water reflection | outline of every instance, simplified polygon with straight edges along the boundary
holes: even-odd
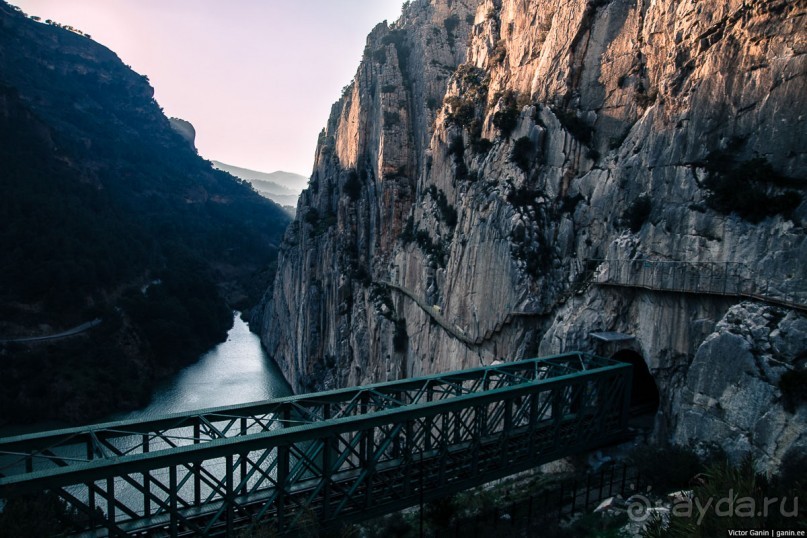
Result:
[[[150,418],[161,415],[213,407],[233,405],[287,396],[291,394],[291,389],[274,361],[265,353],[257,336],[249,331],[249,327],[236,311],[234,318],[234,327],[229,331],[227,340],[201,357],[198,362],[185,368],[172,378],[159,385],[148,407],[133,412],[117,415],[114,420]]]
[[[145,420],[168,414],[254,402],[291,395],[290,388],[276,364],[265,354],[258,337],[250,332],[246,323],[235,312],[234,327],[229,331],[227,340],[201,357],[197,363],[187,367],[158,387],[150,405],[144,409],[115,416],[109,420]],[[169,482],[168,468],[151,470],[148,474],[136,473],[116,477],[111,481],[68,486],[64,489],[85,505],[98,506],[106,515],[120,521],[153,513],[157,506],[165,506],[169,499],[166,487]],[[227,467],[225,458],[214,458],[204,461],[204,480],[188,466],[179,466],[183,474],[178,487],[179,496],[188,499],[198,496],[202,499],[215,500],[222,492],[212,486],[223,482]],[[265,488],[276,475],[276,448],[266,453],[262,451],[239,455],[237,479],[241,488]],[[88,445],[77,436],[73,442],[57,448],[53,447],[48,456],[35,461],[38,471],[52,469],[65,464],[87,461]],[[192,445],[200,440],[192,427],[181,426],[149,439],[149,452],[156,452],[178,446]],[[137,434],[110,438],[107,448],[112,452],[128,455],[143,453],[144,436]],[[0,473],[12,475],[24,473],[28,461],[20,455],[0,456]],[[262,432],[269,421],[266,417],[247,425],[247,433]],[[261,470],[247,472],[247,461]],[[221,428],[236,436],[240,429]],[[49,461],[50,457],[61,458],[62,463]]]

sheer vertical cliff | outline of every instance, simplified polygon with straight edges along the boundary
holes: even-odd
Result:
[[[368,38],[364,57],[355,78],[335,105],[319,140],[313,175],[298,205],[298,217],[286,234],[279,261],[277,282],[281,285],[272,298],[263,320],[264,340],[294,386],[301,390],[354,384],[405,375],[407,353],[393,351],[392,338],[398,318],[388,292],[375,282],[393,262],[399,238],[418,196],[418,180],[426,166],[432,132],[450,76],[465,59],[467,36],[471,26],[474,1],[445,1],[411,4],[396,24],[376,26]],[[393,354],[397,365],[390,365]]]
[[[749,1],[687,2],[628,0],[475,0],[410,2],[398,23],[378,26],[371,34],[358,74],[334,108],[320,139],[313,176],[284,241],[273,296],[267,298],[262,320],[264,341],[298,391],[351,385],[576,349],[597,350],[588,333],[613,329],[636,337],[629,347],[644,358],[662,393],[655,435],[680,442],[719,441],[735,453],[754,451],[764,465],[776,465],[788,451],[805,447],[805,405],[785,410],[778,380],[786,372],[803,371],[807,350],[805,313],[797,307],[807,303],[805,223],[807,34],[803,31],[807,2]],[[677,285],[686,293],[652,289],[666,286],[635,279],[642,261],[681,269],[685,277],[706,272],[728,292],[754,288],[757,301],[735,294],[704,293],[702,284]],[[607,273],[620,259],[632,261],[621,273]]]

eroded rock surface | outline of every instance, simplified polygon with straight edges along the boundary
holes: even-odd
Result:
[[[805,183],[807,39],[803,27],[807,3],[771,1],[684,1],[423,0],[410,3],[398,23],[374,28],[355,79],[335,106],[320,140],[310,187],[301,197],[297,220],[286,235],[273,296],[267,298],[262,319],[262,338],[298,391],[381,381],[575,349],[596,350],[588,334],[595,330],[618,330],[637,336],[633,348],[646,359],[663,395],[655,433],[658,438],[719,438],[700,397],[719,390],[708,383],[709,372],[735,371],[728,349],[747,355],[767,341],[786,368],[797,368],[805,344],[790,329],[735,336],[720,327],[741,297],[593,285],[590,278],[597,259],[662,260],[721,264],[771,295],[806,302]],[[786,416],[776,400],[776,376],[751,378],[739,377],[740,390],[759,394],[754,409],[770,408],[779,425],[745,443],[739,439],[766,421],[749,408],[720,419],[730,443],[758,452],[773,466],[804,429],[804,414]],[[805,318],[787,307],[781,311],[797,325]]]

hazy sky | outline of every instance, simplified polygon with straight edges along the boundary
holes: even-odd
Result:
[[[197,130],[196,146],[203,157],[262,171],[284,170],[310,176],[317,136],[325,124],[332,105],[356,72],[369,31],[382,20],[394,21],[400,15],[402,0],[9,0],[27,13],[76,27],[108,47],[137,72],[148,76],[155,89],[155,97],[168,115],[187,119]]]

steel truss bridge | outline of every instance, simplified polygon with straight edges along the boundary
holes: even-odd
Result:
[[[58,496],[80,514],[67,534],[85,536],[188,536],[229,534],[240,528],[269,525],[282,535],[313,524],[320,529],[387,513],[501,478],[546,462],[625,439],[632,372],[630,365],[580,353],[567,354],[354,388],[284,398],[258,403],[177,414],[152,420],[120,422],[0,439],[0,498],[7,499],[44,492]]]

